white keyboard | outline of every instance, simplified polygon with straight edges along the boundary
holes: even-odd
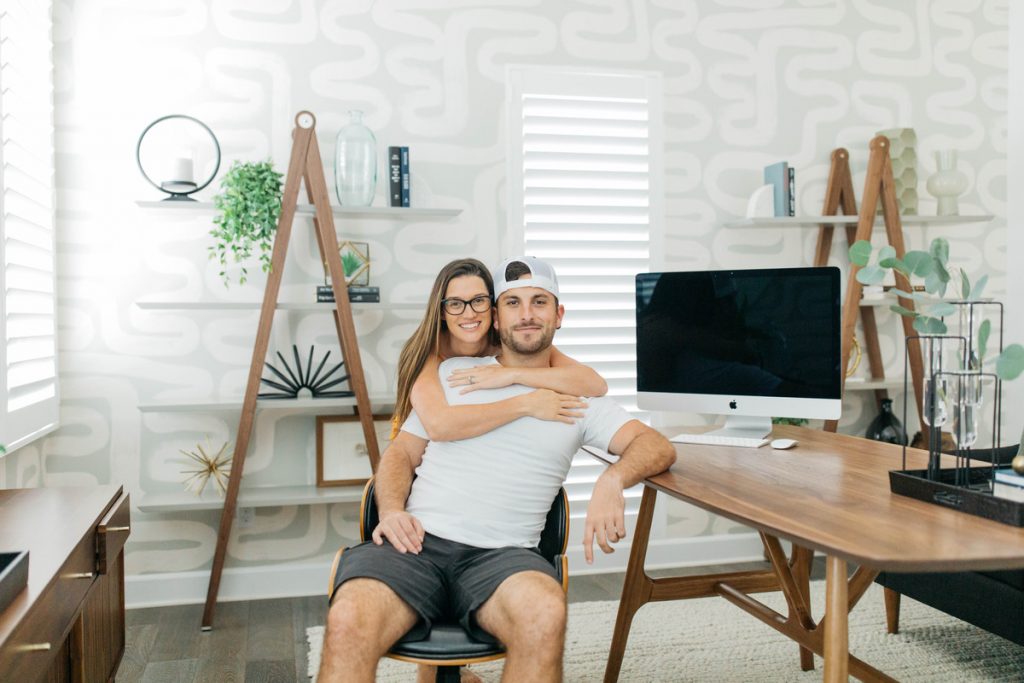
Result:
[[[692,434],[682,433],[670,438],[671,442],[710,445],[758,448],[768,443],[770,439],[764,438],[751,438],[727,436],[722,436],[711,434]]]

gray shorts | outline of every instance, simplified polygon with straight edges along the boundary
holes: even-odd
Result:
[[[388,542],[379,546],[370,541],[345,550],[336,573],[331,600],[341,584],[353,578],[372,578],[384,582],[420,616],[418,623],[400,640],[415,641],[425,638],[432,624],[440,620],[458,622],[473,638],[486,643],[493,643],[497,640],[477,624],[474,614],[506,578],[523,571],[539,571],[557,580],[554,566],[543,557],[536,548],[506,547],[494,549],[478,548],[434,536],[427,533],[420,554],[400,553]]]

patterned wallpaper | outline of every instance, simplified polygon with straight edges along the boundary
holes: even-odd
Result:
[[[355,220],[339,226],[340,235],[370,243],[373,279],[389,302],[420,301],[436,270],[450,258],[471,254],[494,264],[505,251],[503,68],[512,63],[658,71],[665,77],[665,177],[665,269],[802,265],[812,262],[815,229],[724,229],[721,222],[740,215],[766,164],[785,159],[797,169],[798,214],[819,214],[831,149],[848,146],[859,196],[869,140],[877,130],[908,125],[917,129],[922,213],[934,213],[936,203],[923,191],[936,149],[955,148],[970,185],[960,211],[997,214],[994,223],[907,230],[908,245],[920,247],[939,234],[950,238],[955,261],[974,273],[990,272],[995,293],[1004,291],[1006,269],[1007,1],[885,3],[878,0],[578,0],[553,4],[532,0],[284,0],[257,4],[240,0],[167,0],[157,3],[85,0],[56,5],[57,162],[62,429],[0,462],[0,486],[125,483],[134,499],[181,489],[181,448],[233,438],[235,413],[139,413],[139,403],[239,396],[243,390],[257,318],[254,312],[141,311],[136,300],[252,300],[261,297],[263,277],[225,290],[207,257],[209,214],[142,209],[135,200],[157,198],[134,166],[136,137],[149,121],[171,112],[189,113],[207,122],[219,137],[226,161],[272,158],[282,171],[287,164],[293,115],[302,108],[317,114],[320,146],[328,168],[337,131],[351,108],[362,109],[381,146],[404,144],[412,147],[414,203],[463,209],[455,220]],[[228,566],[324,559],[355,533],[355,506],[261,508],[250,528],[235,531]],[[209,568],[216,539],[216,512],[143,514],[138,511],[127,559],[130,574]],[[306,412],[262,413],[245,470],[248,484],[313,480],[313,417]],[[386,391],[392,382],[396,353],[415,323],[416,313],[361,313],[357,320],[371,392]],[[308,222],[298,220],[281,298],[305,301],[320,273]],[[335,345],[328,315],[279,313],[271,347]],[[735,524],[677,505],[669,511],[668,533],[681,536],[737,532]],[[897,322],[882,312],[883,354],[896,375],[903,365]],[[866,400],[854,397],[846,403],[844,426],[861,431],[873,414]],[[843,262],[843,241],[836,239],[832,260]]]

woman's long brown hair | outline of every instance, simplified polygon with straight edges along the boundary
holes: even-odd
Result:
[[[477,259],[467,258],[454,260],[443,267],[435,279],[427,304],[427,308],[423,319],[416,330],[403,347],[399,357],[397,375],[397,391],[395,409],[392,419],[392,436],[394,436],[411,411],[411,389],[430,356],[439,353],[442,332],[447,333],[441,303],[446,294],[449,283],[455,278],[465,276],[477,276],[483,280],[492,299],[494,292],[493,279],[487,267]],[[492,323],[488,338],[490,344],[497,345],[497,331]]]

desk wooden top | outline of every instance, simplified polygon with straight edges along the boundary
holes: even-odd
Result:
[[[671,469],[645,481],[648,486],[748,526],[848,561],[880,570],[905,571],[959,571],[1024,567],[1024,530],[890,492],[888,471],[902,468],[902,447],[851,436],[776,424],[772,437],[798,438],[800,444],[788,450],[676,444],[678,459]],[[907,449],[907,469],[926,469],[927,452]]]

